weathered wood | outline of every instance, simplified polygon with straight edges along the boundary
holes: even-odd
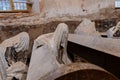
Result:
[[[117,78],[108,72],[101,68],[95,65],[88,63],[71,63],[73,64],[66,65],[60,68],[58,68],[52,71],[46,75],[44,76],[40,79],[38,80],[118,80]]]
[[[92,36],[86,36],[88,35],[85,36],[83,35],[69,34],[68,40],[74,43],[88,47],[96,50],[104,52],[117,57],[120,57],[120,39],[105,38]]]

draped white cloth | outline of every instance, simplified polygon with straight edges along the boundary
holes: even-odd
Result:
[[[2,48],[3,46],[4,48],[13,46],[15,48],[16,52],[23,51],[24,51],[28,50],[29,46],[29,36],[27,32],[22,32],[17,35],[8,39],[4,40],[1,44]]]
[[[99,32],[97,31],[96,30],[95,26],[95,22],[93,22],[90,20],[86,18],[84,18],[80,24],[78,26],[75,31],[75,34],[86,35],[99,36],[100,36]]]
[[[4,53],[5,51],[5,49],[1,47],[1,44],[0,47],[0,80],[6,80],[7,77],[6,70],[8,67],[8,65],[5,59]]]
[[[120,32],[120,22],[118,22],[116,26],[111,27],[106,33],[107,33],[107,37],[109,38],[113,38],[115,33],[119,30]]]
[[[1,64],[0,62],[1,67],[0,65],[0,70],[2,74],[1,75],[0,73],[1,77],[1,78],[6,76],[3,75],[3,74],[7,75],[9,74],[5,73],[7,69],[7,73],[8,71],[11,76],[11,74],[16,77],[17,73],[13,72],[16,70],[16,72],[22,70],[24,70],[20,68],[21,66],[18,65],[17,67],[13,67],[16,66],[17,63],[13,64],[9,67],[8,66],[6,59],[5,61],[5,56],[6,48],[9,47],[14,47],[16,51],[16,52],[20,52],[20,51],[24,52],[24,51],[28,50],[29,46],[29,36],[27,32],[22,32],[17,35],[8,39],[4,40],[0,45],[0,56]],[[21,74],[23,73],[18,73],[18,75]],[[24,68],[24,66],[22,66],[22,68]],[[21,77],[20,75],[19,77]],[[10,71],[11,70],[13,71]]]
[[[55,69],[64,65],[64,64],[60,64],[56,59],[56,57],[59,53],[60,46],[62,46],[64,48],[62,60],[63,60],[66,65],[67,64],[71,63],[70,59],[68,58],[66,49],[67,45],[68,30],[68,26],[66,24],[62,23],[58,25],[57,28],[54,33],[51,33],[39,36],[34,42],[34,44],[31,58],[30,65],[28,71],[27,80],[38,80],[40,79],[51,71]]]

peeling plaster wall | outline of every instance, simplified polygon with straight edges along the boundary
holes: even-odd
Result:
[[[80,16],[84,16],[90,14],[96,13],[101,9],[109,7],[113,7],[114,9],[114,6],[115,0],[42,0],[40,5],[42,5],[41,8],[42,12],[41,10],[43,16],[50,17],[50,18],[53,17],[63,16],[66,15],[75,16],[79,15]]]

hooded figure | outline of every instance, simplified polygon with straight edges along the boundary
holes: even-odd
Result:
[[[45,34],[38,37],[34,42],[32,54],[30,64],[28,71],[27,80],[38,80],[40,79],[48,73],[55,69],[64,65],[64,64],[68,64],[71,63],[70,59],[68,58],[67,51],[67,46],[68,30],[68,26],[66,24],[62,23],[60,23],[57,27],[54,33]]]

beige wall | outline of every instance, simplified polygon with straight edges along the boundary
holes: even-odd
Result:
[[[32,4],[33,2],[32,9],[32,13],[40,13],[40,7],[39,0],[31,0]]]
[[[99,11],[101,9],[109,7],[114,7],[114,1],[116,0],[43,0],[41,1],[42,5],[42,11],[41,11],[43,15],[46,15],[48,17],[53,17],[67,15],[73,15],[71,16],[82,15],[82,16],[85,15],[95,13]]]

